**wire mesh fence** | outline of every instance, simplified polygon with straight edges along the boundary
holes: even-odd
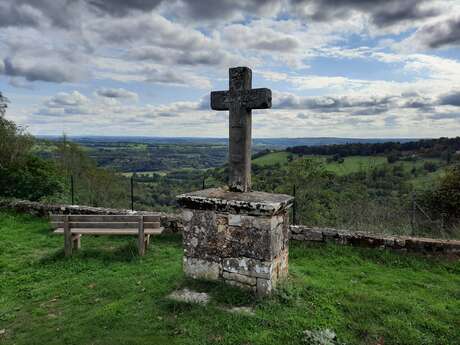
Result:
[[[291,224],[324,227],[331,227],[359,231],[388,234],[395,234],[411,236],[423,236],[441,238],[460,238],[460,219],[449,219],[443,214],[432,214],[418,202],[415,193],[410,196],[375,199],[360,198],[339,200],[316,200],[308,195],[308,186],[301,186],[293,185],[289,193],[295,198],[290,213]],[[177,211],[175,196],[185,192],[213,187],[217,187],[220,183],[204,175],[199,175],[192,179],[182,180],[170,180],[166,183],[155,175],[133,174],[131,176],[112,179],[92,181],[90,177],[80,178],[76,176],[69,176],[69,203],[100,207],[119,208],[135,210],[170,211]]]

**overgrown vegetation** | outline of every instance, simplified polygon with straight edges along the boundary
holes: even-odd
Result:
[[[47,196],[61,193],[63,189],[62,179],[58,172],[55,164],[35,156],[31,152],[34,140],[25,130],[0,115],[0,196],[22,198],[29,199],[34,201],[39,200]]]
[[[63,258],[63,238],[51,234],[47,221],[21,215],[0,213],[0,331],[0,344],[95,344],[252,344],[310,344],[305,340],[332,339],[331,331],[338,337],[333,343],[355,345],[383,344],[388,345],[456,345],[460,336],[458,324],[460,317],[460,262],[390,252],[331,245],[311,246],[293,243],[290,250],[290,279],[272,299],[259,301],[248,293],[220,284],[187,281],[183,276],[181,266],[182,247],[179,238],[172,236],[154,237],[152,247],[142,259],[136,256],[135,238],[83,238],[83,250],[70,258]],[[212,300],[208,306],[192,305],[170,301],[166,296],[174,290],[185,286],[211,294]],[[247,306],[254,309],[255,316],[231,313],[225,310],[234,306]]]

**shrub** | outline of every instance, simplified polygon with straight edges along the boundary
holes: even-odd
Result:
[[[423,167],[426,171],[430,172],[434,172],[438,169],[438,165],[437,164],[433,162],[428,161],[424,163]]]
[[[450,224],[457,222],[460,218],[460,165],[457,165],[449,170],[441,179],[439,185],[434,190],[427,192],[424,196],[423,200],[425,204],[430,210],[434,217],[439,219],[444,214]]]
[[[59,193],[63,191],[63,186],[62,179],[53,163],[30,155],[22,158],[21,162],[17,162],[6,167],[0,168],[0,196],[27,199],[33,201],[38,201],[45,197]]]

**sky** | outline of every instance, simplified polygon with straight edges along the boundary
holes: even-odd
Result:
[[[210,110],[209,91],[228,89],[228,67],[247,66],[253,70],[253,87],[270,87],[273,95],[273,109],[253,110],[253,137],[307,137],[416,138],[460,135],[460,0],[454,0],[202,0],[0,0],[0,90],[10,101],[6,116],[36,135],[78,135],[228,137],[228,112]]]

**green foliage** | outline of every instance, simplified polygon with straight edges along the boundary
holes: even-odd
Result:
[[[182,271],[182,245],[179,237],[165,235],[154,237],[145,257],[138,258],[134,240],[124,237],[83,237],[81,251],[66,259],[62,254],[63,238],[50,233],[48,221],[27,216],[0,213],[0,329],[6,332],[0,336],[0,343],[5,345],[74,344],[157,344],[222,345],[245,344],[257,345],[304,344],[304,330],[320,335],[317,330],[332,330],[341,342],[351,345],[383,344],[388,345],[456,345],[460,336],[458,321],[460,317],[460,262],[369,249],[330,245],[311,246],[293,242],[290,247],[290,276],[282,295],[259,301],[247,292],[224,285],[207,282],[192,282],[184,278]],[[211,303],[206,306],[169,301],[167,295],[176,289],[185,287],[211,294]],[[255,316],[240,315],[224,310],[235,306],[247,306],[253,308]]]
[[[300,158],[288,165],[285,178],[285,183],[277,189],[282,192],[287,193],[291,193],[295,184],[296,188],[296,197],[301,224],[323,224],[327,221],[332,222],[336,217],[336,204],[337,198],[332,188],[330,188],[334,182],[334,176],[325,170],[322,163],[310,158]]]
[[[44,160],[30,155],[23,157],[20,163],[9,164],[6,168],[0,168],[0,196],[24,199],[34,201],[39,201],[43,199],[57,194],[63,192],[63,183],[62,178],[53,162]]]
[[[3,117],[0,117],[0,167],[6,168],[12,165],[21,163],[25,159],[26,159],[33,145],[34,140],[32,136],[27,133],[24,128],[18,126],[13,122],[8,120]]]
[[[423,201],[434,217],[439,218],[441,215],[447,219],[443,219],[451,224],[460,222],[460,165],[458,165],[448,170],[444,176],[440,178],[439,184],[433,190],[426,193],[423,197]]]
[[[400,154],[396,152],[393,152],[387,156],[387,159],[388,163],[392,164],[393,163],[397,162],[400,158]]]
[[[435,172],[438,168],[437,164],[431,161],[428,161],[424,163],[423,167],[426,171],[431,172]]]
[[[69,181],[71,176],[73,176],[74,182],[75,203],[85,205],[105,207],[112,207],[127,208],[130,204],[130,192],[129,179],[118,175],[107,169],[97,167],[95,161],[89,157],[86,151],[76,143],[71,142],[64,136],[60,142],[56,143],[56,161],[60,169]],[[70,185],[67,183],[67,195],[70,195]],[[66,200],[62,200],[69,202],[68,196]]]
[[[32,136],[27,133],[24,129],[18,126],[13,122],[0,117],[0,197],[7,197],[22,198],[36,201],[60,193],[63,189],[61,178],[54,164],[32,155],[31,150],[34,141]]]
[[[4,96],[3,95],[1,91],[0,93],[0,118],[4,116],[5,113],[7,108],[7,103],[10,101]]]

